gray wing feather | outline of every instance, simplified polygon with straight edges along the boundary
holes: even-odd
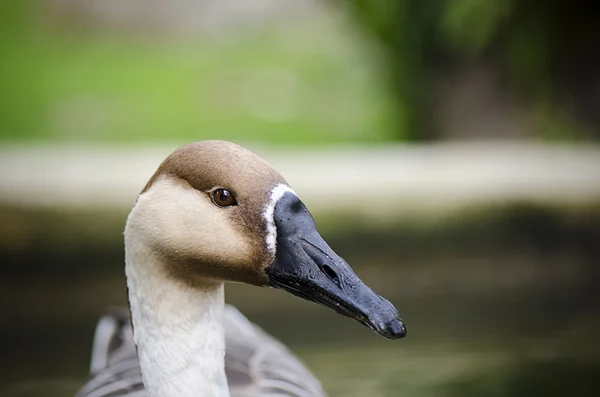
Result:
[[[226,345],[225,368],[232,397],[327,397],[320,383],[296,357],[283,345],[250,321],[231,305],[225,305],[224,322],[226,333]],[[146,397],[140,373],[135,346],[133,341],[129,311],[123,308],[112,309],[98,321],[94,338],[90,368],[91,378],[75,397]]]

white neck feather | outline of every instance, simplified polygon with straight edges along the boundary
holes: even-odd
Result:
[[[166,275],[164,259],[160,258],[149,248],[135,238],[135,231],[126,230],[125,236],[126,256],[126,271],[135,342],[137,346],[142,378],[149,397],[196,397],[200,396],[229,397],[229,392],[224,367],[225,344],[222,318],[224,305],[224,283],[207,282],[203,288],[191,287]]]

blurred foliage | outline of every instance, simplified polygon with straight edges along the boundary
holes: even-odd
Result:
[[[407,112],[403,130],[410,131],[412,139],[432,138],[430,107],[432,82],[435,72],[477,60],[487,62],[500,70],[505,82],[518,100],[532,104],[539,133],[543,138],[578,138],[585,132],[597,137],[600,130],[600,102],[598,95],[600,76],[599,26],[600,3],[579,1],[569,2],[554,0],[544,2],[467,0],[440,1],[404,0],[351,0],[348,4],[359,22],[387,46],[390,62],[389,71],[393,78],[399,100]],[[561,127],[552,128],[556,123]]]
[[[325,20],[311,23],[310,29],[293,23],[270,25],[225,38],[203,37],[180,38],[152,32],[132,33],[100,28],[86,21],[57,20],[36,2],[19,0],[3,0],[0,11],[0,102],[0,139],[40,139],[71,141],[117,142],[162,140],[187,141],[213,138],[235,140],[263,140],[276,143],[294,143],[377,142],[391,139],[396,125],[392,97],[382,78],[376,73],[376,57],[364,55],[369,48],[341,34]]]
[[[600,63],[599,28],[600,2],[550,0],[542,3],[507,0],[488,1],[480,0],[354,0],[329,4],[348,5],[355,22],[368,34],[361,36],[339,19],[324,16],[308,21],[269,21],[259,28],[227,38],[208,37],[174,41],[157,34],[128,35],[98,27],[87,21],[54,19],[39,0],[4,0],[0,7],[0,139],[38,139],[112,141],[167,140],[185,141],[209,138],[239,140],[248,139],[297,144],[437,139],[444,132],[434,128],[436,116],[432,109],[440,76],[480,63],[499,71],[501,85],[509,88],[515,104],[527,104],[538,136],[549,139],[573,139],[598,135],[600,128]]]

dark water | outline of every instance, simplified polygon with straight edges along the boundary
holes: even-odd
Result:
[[[358,227],[326,233],[333,248],[344,256],[366,282],[397,305],[409,327],[407,339],[389,342],[352,321],[278,291],[235,285],[228,286],[227,299],[297,352],[322,381],[330,396],[600,396],[600,316],[599,281],[600,224],[596,211],[566,214],[526,207],[519,207],[423,227],[396,225],[372,231]],[[42,213],[33,214],[12,209],[0,214],[2,227],[1,320],[0,396],[71,396],[85,378],[93,329],[97,317],[107,305],[125,304],[120,216],[90,218]],[[79,224],[90,225],[90,219],[96,219],[97,228],[77,228]]]

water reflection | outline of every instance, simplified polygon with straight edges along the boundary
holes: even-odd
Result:
[[[389,342],[352,321],[278,291],[239,285],[228,286],[228,300],[297,352],[318,375],[331,396],[584,396],[600,394],[600,345],[597,341],[600,303],[597,292],[600,224],[596,212],[564,216],[549,211],[518,208],[426,228],[397,225],[378,230],[355,228],[325,232],[334,249],[342,254],[368,284],[397,304],[410,330],[406,340]],[[35,228],[37,235],[15,248],[2,245],[1,322],[2,341],[0,396],[70,396],[85,379],[93,330],[98,315],[107,305],[126,304],[119,219],[112,225],[107,217],[99,217],[108,237],[100,238],[82,233],[64,234],[78,222],[50,214],[28,214],[11,211],[11,221],[45,223]]]

